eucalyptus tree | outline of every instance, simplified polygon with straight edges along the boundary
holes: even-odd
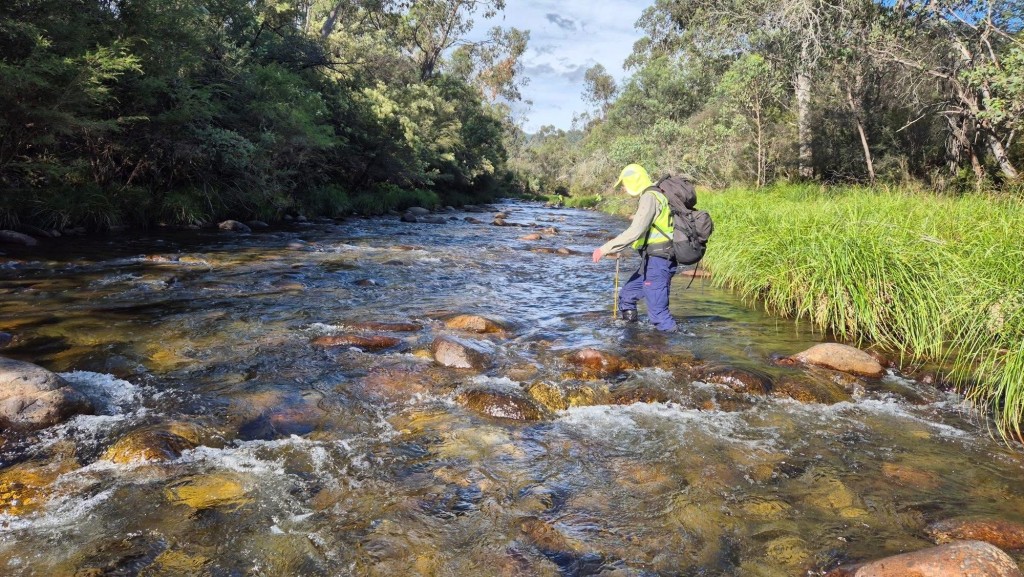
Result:
[[[874,57],[904,67],[921,75],[936,79],[944,88],[948,97],[942,114],[948,122],[955,147],[966,152],[979,179],[985,175],[976,141],[980,139],[1005,179],[1016,180],[1020,173],[1009,152],[1022,126],[1021,118],[1024,107],[1024,90],[1022,86],[1022,30],[1024,26],[1024,4],[1018,0],[934,0],[921,4],[901,1],[887,8],[886,36],[873,46]]]
[[[602,115],[606,113],[608,108],[618,92],[618,88],[614,78],[610,75],[602,64],[598,63],[587,69],[584,75],[584,90],[583,95],[585,100],[600,107]]]
[[[779,118],[783,103],[784,81],[774,66],[758,54],[748,54],[737,59],[723,76],[718,86],[718,93],[726,108],[736,111],[753,133],[756,164],[756,184],[758,188],[763,187],[766,183],[768,172],[769,158],[768,129]]]

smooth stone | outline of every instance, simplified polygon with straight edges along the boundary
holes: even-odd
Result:
[[[15,244],[30,247],[36,246],[39,244],[38,240],[31,236],[19,232],[8,230],[0,230],[0,243]]]
[[[464,406],[479,413],[493,417],[518,421],[534,421],[541,420],[545,415],[544,411],[531,399],[517,392],[485,389],[473,389],[460,393],[457,397],[458,402]]]
[[[401,343],[400,339],[393,337],[378,335],[371,336],[349,335],[334,335],[330,336],[323,336],[313,339],[312,344],[315,346],[327,347],[346,346],[359,348],[364,350],[375,351],[381,350],[393,347]]]
[[[432,212],[428,209],[421,207],[415,206],[407,209],[407,212],[412,214],[416,216],[423,216],[428,215]]]
[[[520,240],[529,241],[536,241],[544,239],[540,234],[536,233],[532,233],[519,238]]]
[[[28,430],[43,428],[57,424],[76,414],[90,414],[93,410],[92,403],[57,374],[31,363],[0,357],[0,428],[7,427],[15,429]]]
[[[52,493],[52,485],[60,475],[78,468],[78,463],[71,459],[48,464],[39,464],[31,462],[22,463],[0,471],[0,515],[9,515],[22,516],[38,510],[49,498]]]
[[[503,324],[495,320],[478,315],[473,315],[463,314],[450,318],[445,321],[445,326],[450,329],[460,330],[483,334],[504,334],[506,330]]]
[[[800,362],[856,375],[876,378],[884,375],[884,369],[874,357],[854,347],[837,343],[821,343],[794,355],[790,358]]]
[[[401,216],[400,219],[401,222],[410,223],[418,223],[419,221],[418,217],[411,213],[407,212]]]
[[[738,392],[756,395],[765,395],[771,392],[773,386],[770,376],[732,367],[714,366],[708,366],[701,370],[699,380],[708,383],[724,385]]]
[[[242,484],[236,476],[230,473],[216,473],[208,475],[192,477],[165,490],[165,495],[169,501],[184,504],[196,510],[219,508],[234,510],[252,501],[246,496],[246,492]]]
[[[480,344],[453,337],[437,337],[433,342],[431,348],[434,358],[439,364],[449,367],[482,370],[491,362],[489,352]]]
[[[619,374],[628,369],[637,368],[624,359],[613,354],[590,348],[586,348],[567,355],[565,360],[578,369],[578,378],[588,379],[605,378]]]
[[[218,228],[221,230],[236,232],[250,233],[252,230],[248,225],[236,220],[226,220],[218,224]]]
[[[958,541],[951,543],[855,565],[842,566],[827,573],[825,577],[1021,577],[1022,573],[1013,559],[999,548],[981,541]]]
[[[956,540],[970,540],[983,541],[1005,550],[1019,550],[1024,549],[1024,525],[1007,520],[997,519],[947,519],[932,524],[927,527],[926,531],[938,544]]]
[[[793,376],[789,375],[782,377],[775,382],[772,392],[773,396],[790,398],[803,403],[817,403],[830,405],[852,400],[850,393],[842,386],[834,382],[822,379],[816,379],[808,375]]]
[[[107,449],[102,458],[120,464],[126,464],[141,461],[163,462],[173,460],[181,456],[182,452],[196,447],[195,443],[176,433],[157,427],[150,427],[132,431],[121,438]]]
[[[472,217],[465,217],[463,220],[468,223],[473,224],[485,224],[484,222],[476,218]]]

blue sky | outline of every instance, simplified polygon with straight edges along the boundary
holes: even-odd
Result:
[[[517,105],[516,112],[526,132],[534,132],[545,124],[564,129],[570,128],[574,113],[592,111],[593,107],[582,100],[584,72],[598,62],[620,83],[626,74],[621,65],[631,52],[633,43],[643,36],[634,26],[645,8],[654,2],[648,1],[604,0],[600,1],[568,0],[507,0],[505,12],[492,19],[475,18],[475,32],[482,34],[492,26],[514,27],[531,31],[528,49],[524,57],[525,73],[530,82],[522,89],[523,98],[533,102],[528,109]]]

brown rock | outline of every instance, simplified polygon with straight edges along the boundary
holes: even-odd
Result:
[[[611,377],[628,369],[636,368],[624,359],[615,355],[594,349],[588,348],[570,354],[565,358],[568,362],[578,368],[578,378],[590,379]]]
[[[489,353],[482,345],[453,337],[440,337],[434,340],[431,348],[435,360],[441,365],[450,367],[483,370],[490,362]]]
[[[102,458],[120,464],[126,464],[138,461],[153,461],[160,462],[173,460],[180,456],[183,451],[195,448],[195,444],[187,439],[170,431],[152,427],[132,431],[121,438],[105,452]]]
[[[53,493],[52,485],[61,474],[77,469],[77,463],[72,460],[62,460],[55,463],[43,464],[28,462],[16,465],[0,472],[0,514],[23,515],[33,512],[43,505]]]
[[[772,391],[772,382],[769,376],[745,370],[731,367],[713,366],[703,367],[700,373],[699,380],[709,383],[724,385],[738,392],[759,395],[765,395]]]
[[[497,321],[478,315],[458,315],[445,321],[445,326],[451,329],[461,330],[478,333],[499,334],[504,334],[506,331],[505,327]]]
[[[349,323],[349,326],[356,330],[376,331],[399,332],[414,332],[422,329],[422,325],[415,323],[408,323],[360,322],[355,323]]]
[[[473,217],[465,217],[464,220],[469,223],[474,224],[485,224],[484,222],[480,220]]]
[[[906,486],[929,490],[937,488],[940,480],[937,474],[894,463],[883,463],[881,470],[884,476]],[[968,538],[989,541],[980,537],[970,537]]]
[[[458,402],[464,406],[479,413],[498,418],[520,421],[534,421],[542,419],[545,415],[543,410],[529,398],[517,392],[486,389],[474,389],[460,393],[457,397]]]
[[[549,523],[537,518],[529,518],[521,523],[520,528],[527,541],[531,543],[547,556],[564,555],[575,556],[580,554],[583,550],[582,545],[567,537],[560,532]]]
[[[243,232],[248,233],[252,232],[250,227],[241,222],[234,220],[226,220],[218,224],[218,228],[222,230],[237,232]]]
[[[536,233],[532,233],[519,238],[520,240],[529,241],[536,241],[544,239],[540,234]]]
[[[15,429],[29,430],[43,428],[59,423],[75,414],[87,414],[93,411],[92,403],[83,395],[75,390],[59,376],[52,372],[31,363],[0,357],[0,428],[8,427]]]
[[[800,362],[857,375],[869,377],[881,377],[884,373],[883,367],[870,355],[860,350],[850,346],[837,343],[822,343],[814,346],[791,357]]]
[[[629,405],[639,403],[663,403],[669,401],[667,393],[659,389],[646,386],[631,386],[629,387],[621,387],[612,391],[611,396],[610,403],[617,405]]]
[[[401,343],[399,338],[378,335],[370,336],[348,335],[334,335],[332,336],[322,336],[317,338],[312,341],[312,345],[324,347],[347,346],[356,347],[364,350],[375,351],[393,347]]]
[[[564,394],[558,386],[547,383],[539,382],[534,382],[526,388],[526,393],[534,400],[541,405],[553,411],[565,410],[570,406]]]
[[[1019,550],[1024,549],[1024,525],[1001,519],[949,519],[934,523],[927,528],[927,533],[938,543],[943,543],[955,540],[972,540],[983,541],[1005,550]]]
[[[840,567],[827,573],[825,577],[1021,577],[1022,573],[1012,558],[995,546],[979,541],[958,541],[952,543],[872,561],[867,563]]]

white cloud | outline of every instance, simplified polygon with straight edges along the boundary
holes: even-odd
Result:
[[[525,130],[532,132],[545,125],[552,125],[562,129],[569,129],[574,114],[593,111],[592,107],[582,101],[583,75],[588,68],[600,62],[620,84],[626,74],[621,65],[631,53],[633,44],[643,36],[635,27],[635,23],[651,1],[635,2],[624,0],[589,2],[582,0],[508,0],[504,13],[488,20],[477,19],[475,29],[480,35],[493,26],[514,27],[530,31],[530,41],[524,59],[525,72],[530,81],[522,91],[524,99],[533,102],[526,114]],[[524,106],[516,106],[517,110],[523,112]]]

